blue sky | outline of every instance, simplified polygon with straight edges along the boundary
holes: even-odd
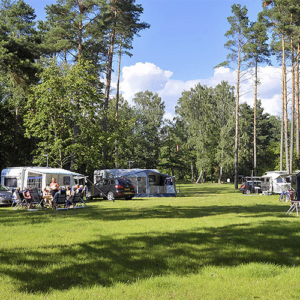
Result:
[[[231,14],[231,6],[238,3],[248,8],[248,14],[250,21],[255,21],[258,13],[262,10],[262,0],[246,0],[240,1],[226,0],[137,0],[136,3],[141,4],[144,10],[141,20],[150,24],[151,28],[140,32],[141,37],[135,37],[133,44],[132,57],[122,57],[123,74],[121,88],[126,99],[130,101],[136,92],[147,89],[158,92],[166,104],[166,109],[170,118],[174,113],[174,109],[181,92],[192,87],[198,82],[209,85],[214,86],[221,80],[227,80],[234,85],[234,74],[227,69],[215,70],[215,66],[226,59],[228,51],[223,47],[227,40],[224,35],[229,28],[227,19]],[[280,91],[272,91],[269,86],[267,90],[263,90],[261,94],[265,110],[273,114],[278,114],[279,110],[274,109],[273,101],[279,101]],[[53,0],[24,0],[35,9],[38,19],[45,18],[44,6],[57,2]],[[269,78],[270,83],[278,80],[277,68],[262,68],[263,75],[267,78],[273,74],[276,78]],[[243,99],[251,104],[251,92]],[[250,82],[244,89],[251,89]]]

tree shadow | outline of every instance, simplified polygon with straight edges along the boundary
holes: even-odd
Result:
[[[75,218],[87,220],[112,221],[137,220],[148,219],[185,219],[200,218],[212,216],[231,214],[240,214],[244,217],[252,218],[265,217],[269,216],[283,218],[290,205],[276,204],[264,204],[242,205],[230,205],[213,201],[212,200],[211,205],[208,203],[197,206],[181,205],[160,205],[148,207],[139,205],[137,202],[131,207],[107,207],[99,206],[97,203],[91,204],[86,208],[80,209],[71,209],[67,211],[58,211],[50,209],[46,211],[30,212],[23,210],[16,211],[9,209],[1,211],[1,223],[3,226],[24,225],[43,224],[50,223],[54,221],[56,222],[61,218],[65,219],[70,218]]]
[[[0,249],[1,265],[0,272],[5,276],[10,277],[15,283],[15,288],[21,292],[36,293],[48,293],[54,290],[65,290],[74,287],[87,287],[98,285],[109,287],[118,282],[129,283],[152,277],[172,274],[180,276],[200,272],[204,266],[234,266],[253,262],[258,263],[268,263],[289,266],[299,266],[299,225],[292,226],[279,220],[277,221],[268,221],[261,224],[242,224],[213,228],[196,227],[189,230],[182,230],[165,233],[157,232],[152,232],[141,234],[132,234],[125,237],[120,235],[108,236],[97,234],[92,241],[63,246],[61,245],[41,247],[32,251],[21,248],[15,248],[13,257],[10,250]]]

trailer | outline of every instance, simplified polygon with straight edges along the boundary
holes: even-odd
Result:
[[[269,171],[264,175],[262,177],[263,183],[262,185],[264,190],[271,194],[280,194],[284,191],[290,190],[292,186],[291,180],[291,176],[285,171]]]
[[[1,173],[1,184],[7,187],[12,190],[18,187],[22,190],[26,187],[27,188],[36,188],[40,191],[45,188],[49,188],[52,178],[55,178],[60,186],[68,187],[72,187],[80,181],[85,181],[85,177],[84,175],[67,170],[58,168],[42,167],[8,167],[10,168],[3,169]]]

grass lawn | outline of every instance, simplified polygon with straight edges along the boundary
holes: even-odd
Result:
[[[300,221],[295,212],[288,216],[284,215],[290,204],[278,202],[279,196],[261,196],[243,195],[235,191],[232,184],[221,185],[208,183],[200,185],[188,184],[177,186],[181,193],[175,198],[142,198],[129,201],[119,200],[115,202],[97,201],[87,202],[89,208],[57,212],[53,210],[30,212],[23,210],[15,211],[8,207],[0,207],[0,299],[191,299],[300,299]]]

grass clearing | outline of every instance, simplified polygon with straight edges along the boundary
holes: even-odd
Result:
[[[50,210],[37,212],[15,211],[10,208],[0,208],[1,221],[0,226],[0,291],[1,299],[257,299],[291,299],[300,297],[300,288],[298,284],[300,257],[299,253],[300,237],[300,220],[294,212],[291,216],[285,216],[289,203],[280,203],[277,196],[253,196],[237,193],[231,184],[220,185],[208,183],[201,185],[184,184],[179,186],[180,194],[175,198],[149,198],[127,201],[119,200],[115,202],[103,201],[88,202],[88,208],[65,211]]]

